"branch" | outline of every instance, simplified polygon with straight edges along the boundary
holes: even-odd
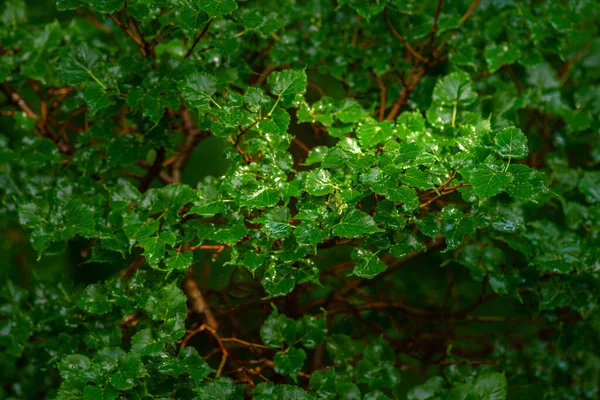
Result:
[[[162,170],[158,176],[161,181],[166,184],[168,184],[175,183],[172,177],[165,173]],[[149,168],[153,165],[151,164],[145,160],[138,159],[135,164],[145,168]],[[123,174],[125,174],[139,179],[142,180],[144,176],[140,176],[136,174],[128,172],[127,172]],[[162,164],[164,168],[165,166],[166,162]]]
[[[439,195],[437,195],[432,198],[419,206],[422,208],[426,207],[439,198],[445,195],[452,193],[458,189],[462,187],[468,187],[472,185],[470,184],[463,183],[456,185],[439,190]]]
[[[124,271],[120,274],[119,279],[125,279],[130,277],[145,261],[145,257],[143,256],[138,256]]]
[[[107,14],[119,28],[136,43],[143,57],[146,57],[148,54],[146,50],[146,47],[142,41],[136,36],[120,21],[114,16],[110,13]]]
[[[427,62],[427,59],[424,58],[418,53],[413,48],[404,37],[399,34],[393,26],[389,17],[388,12],[386,7],[383,12],[386,22],[391,32],[408,50],[415,58],[422,62]]]
[[[157,151],[156,157],[153,163],[148,170],[147,174],[143,177],[139,189],[142,194],[147,191],[150,185],[154,179],[160,175],[162,168],[162,164],[165,158],[165,151],[164,147],[160,147]]]
[[[407,263],[411,261],[416,258],[421,256],[427,252],[437,250],[445,247],[445,239],[441,238],[427,243],[425,245],[426,250],[424,251],[415,252],[407,256],[400,259],[396,259],[397,261],[388,266],[388,269],[381,273],[377,278],[381,278],[395,271],[398,267]],[[346,285],[336,294],[342,297],[356,290],[355,286]],[[358,281],[356,285],[358,287],[364,286],[374,281],[358,278],[353,281]]]
[[[88,14],[83,11],[79,9],[74,10],[78,15],[82,17],[92,24],[95,27],[105,33],[109,35],[113,35],[113,32],[101,23],[95,16]]]
[[[470,16],[472,13],[476,8],[480,2],[480,0],[473,0],[471,4],[468,9],[462,17],[458,24],[459,26],[463,24]]]
[[[185,135],[184,145],[177,155],[176,159],[172,163],[172,168],[171,166],[173,180],[176,184],[181,182],[181,176],[183,168],[190,154],[197,145],[209,136],[210,132],[204,132],[194,125],[190,114],[189,110],[182,105],[181,110],[181,117],[183,121],[183,130],[186,136]]]
[[[387,100],[387,88],[383,82],[381,78],[376,75],[375,74],[375,78],[376,82],[380,89],[380,98],[379,117],[379,121],[380,121],[384,120]]]
[[[25,100],[16,92],[3,84],[0,84],[0,91],[2,91],[8,99],[8,101],[22,110],[28,118],[34,119],[37,130],[38,128],[39,135],[47,137],[53,141],[61,152],[65,154],[71,154],[73,150],[66,135],[64,135],[64,140],[58,139],[51,133],[46,124],[29,106]],[[47,112],[41,110],[45,113]]]
[[[214,18],[211,18],[206,24],[202,31],[198,34],[189,50],[185,54],[184,58],[188,58],[192,53],[194,49],[203,36],[205,35],[213,21],[214,21]]]
[[[443,6],[443,4],[444,0],[438,0],[438,4],[433,24],[431,29],[430,40],[431,52],[434,53],[435,37],[439,20]]]
[[[416,66],[418,67],[413,67],[410,72],[405,85],[399,97],[395,101],[388,115],[385,119],[387,120],[391,120],[395,119],[401,109],[407,101],[410,94],[414,89],[427,70],[423,67]]]
[[[184,291],[187,295],[191,310],[199,314],[203,314],[206,320],[206,324],[205,325],[215,330],[218,329],[218,324],[203,295],[194,277],[192,268],[190,267],[186,273],[182,285]]]

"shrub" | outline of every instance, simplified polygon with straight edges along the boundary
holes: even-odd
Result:
[[[2,285],[0,308],[0,399],[109,399],[408,399],[412,400],[597,399],[600,394],[600,311],[598,307],[600,234],[600,8],[594,0],[553,1],[239,0],[5,0],[0,15],[0,185]]]

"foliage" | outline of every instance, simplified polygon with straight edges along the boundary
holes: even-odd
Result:
[[[598,306],[600,243],[600,8],[595,0],[542,1],[250,0],[4,0],[0,12],[0,190],[2,281],[0,308],[0,398],[99,399],[408,399],[412,400],[597,399],[600,392],[600,310]]]

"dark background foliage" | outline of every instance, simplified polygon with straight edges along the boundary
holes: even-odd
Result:
[[[0,0],[0,399],[107,399],[126,398],[229,399],[407,399],[414,400],[597,399],[600,387],[598,280],[600,237],[600,7],[596,1],[440,0],[259,0]]]

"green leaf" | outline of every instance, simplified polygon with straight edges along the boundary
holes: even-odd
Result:
[[[102,285],[96,284],[92,284],[87,287],[77,301],[77,305],[85,311],[91,313],[100,315],[105,314],[111,311],[113,307],[112,302],[108,298],[106,291]]]
[[[273,360],[275,372],[279,374],[286,375],[294,375],[301,370],[306,359],[306,353],[304,350],[293,347],[285,351],[280,352],[276,353]]]
[[[470,216],[465,216],[462,211],[455,206],[448,206],[443,209],[441,214],[442,218],[442,223],[441,234],[445,236],[448,249],[453,249],[459,246],[462,242],[466,234],[471,234],[475,233],[475,224]]]
[[[422,190],[430,189],[434,187],[432,180],[431,175],[418,169],[417,167],[410,167],[403,174],[399,176],[400,180],[406,185],[416,187]]]
[[[457,106],[464,107],[473,104],[477,99],[477,94],[469,76],[467,73],[461,71],[457,72],[454,72],[438,80],[434,88],[432,99],[433,103],[445,106]]]
[[[238,6],[236,0],[204,0],[204,1],[197,3],[198,8],[206,13],[211,17],[217,17],[232,13],[236,10]]]
[[[108,385],[104,387],[94,386],[86,386],[83,392],[84,396],[84,400],[113,400],[119,397],[119,392]]]
[[[496,169],[489,166],[483,165],[472,170],[470,174],[470,181],[473,189],[473,193],[483,198],[491,197],[500,193],[505,190],[507,186],[513,178],[505,172]]]
[[[95,114],[99,111],[110,106],[115,104],[114,100],[109,97],[109,93],[98,84],[92,83],[86,88],[84,96],[86,102],[89,110],[91,114]]]
[[[436,394],[440,394],[444,391],[445,382],[442,377],[437,376],[429,379],[422,385],[416,386],[409,390],[407,396],[407,400],[427,400],[434,397]]]
[[[164,343],[159,342],[153,339],[152,334],[152,330],[149,328],[142,330],[138,332],[132,337],[131,342],[131,354],[138,356],[154,356],[159,355],[163,351],[164,347]]]
[[[119,358],[116,372],[112,373],[109,378],[109,381],[113,388],[117,390],[130,390],[139,384],[139,378],[143,377],[147,373],[139,357],[128,354],[124,354]]]
[[[494,73],[504,65],[509,65],[517,61],[521,55],[518,48],[505,42],[506,43],[495,44],[493,43],[486,46],[484,55],[488,65],[489,72]]]
[[[331,181],[331,175],[328,170],[321,169],[317,169],[309,172],[304,180],[305,184],[305,190],[309,193],[316,196],[322,196],[333,192],[335,188],[334,184]]]
[[[362,146],[366,148],[373,147],[389,138],[393,135],[393,121],[383,121],[379,123],[372,119],[368,119],[358,125],[357,131],[357,136]]]
[[[112,13],[123,8],[123,3],[119,0],[83,0],[84,2],[89,4],[97,10],[104,13]]]
[[[165,320],[179,316],[184,319],[187,314],[186,297],[185,295],[179,287],[172,283],[163,287],[158,291],[153,293],[151,297],[147,301],[144,306],[145,309],[150,317],[155,321]]]
[[[579,181],[578,186],[579,191],[583,194],[587,202],[592,203],[596,203],[600,202],[600,172],[596,171],[585,171]]]
[[[306,314],[298,323],[298,329],[299,339],[303,346],[309,349],[313,349],[317,347],[317,345],[324,341],[327,334],[327,331],[325,318],[317,318]]]
[[[85,383],[95,380],[99,375],[97,368],[93,365],[88,357],[78,354],[70,355],[61,360],[58,367],[61,377],[66,381],[71,381]]]
[[[337,119],[344,123],[354,123],[358,122],[364,118],[368,116],[368,112],[354,99],[344,99],[344,100],[335,114]]]
[[[195,348],[191,347],[185,347],[179,354],[179,358],[168,358],[163,360],[157,367],[158,371],[164,374],[171,374],[175,376],[178,376],[185,373],[189,374],[197,383],[201,382],[211,373],[211,369],[207,363],[200,357]]]
[[[290,223],[291,215],[290,210],[286,207],[276,207],[266,212],[260,217],[255,219],[254,222],[258,222],[262,223],[261,229],[269,238],[278,239],[287,237],[292,233],[293,227]]]
[[[264,322],[260,330],[260,335],[263,342],[267,347],[274,348],[282,348],[285,341],[289,346],[294,343],[296,335],[296,322],[293,320],[281,314],[280,315],[275,309]]]
[[[192,107],[197,108],[200,112],[207,111],[211,108],[212,97],[215,93],[217,89],[217,80],[212,76],[201,72],[197,72],[185,78],[187,79],[178,87],[182,96],[187,103]]]
[[[358,259],[358,261],[355,265],[353,270],[353,274],[362,278],[371,279],[375,277],[387,269],[387,267],[376,255],[369,251],[365,249],[359,248],[355,248],[352,253],[352,259]]]
[[[169,270],[186,271],[193,261],[193,252],[173,251],[169,251],[169,256],[164,260],[165,264]]]
[[[284,107],[291,107],[297,95],[303,94],[306,90],[307,82],[306,74],[304,70],[297,70],[290,69],[286,70],[272,72],[267,79],[267,83],[272,92],[280,98],[281,102]]]
[[[96,50],[91,48],[85,42],[72,46],[65,50],[58,68],[59,75],[64,82],[70,85],[76,85],[85,81],[91,78],[96,80],[99,86],[103,88],[102,82],[97,81],[96,73],[97,73],[100,67],[100,55]]]
[[[275,384],[270,382],[268,383],[263,382],[258,384],[252,391],[252,400],[278,400],[282,399],[289,400],[316,400],[313,396],[307,393],[299,387],[283,384]]]
[[[333,235],[343,238],[352,238],[359,237],[365,234],[370,234],[378,232],[383,232],[383,230],[377,227],[375,222],[372,217],[356,209],[352,209],[347,211],[343,214],[339,223],[334,226],[332,231]]]
[[[440,230],[440,222],[434,214],[428,214],[416,223],[421,233],[431,238],[435,238],[438,234]]]
[[[289,265],[279,265],[271,263],[263,275],[260,282],[268,294],[268,298],[275,297],[284,296],[292,292],[296,284],[297,280]]]
[[[195,200],[191,209],[190,210],[190,214],[194,214],[206,216],[210,216],[226,211],[225,202],[216,186],[209,184],[200,184],[197,191],[197,200]]]
[[[211,381],[201,386],[197,391],[200,399],[213,400],[236,400],[240,398],[241,393],[237,390],[232,379],[222,377]]]
[[[320,399],[332,399],[336,397],[337,390],[336,389],[336,378],[334,370],[331,370],[325,373],[318,370],[311,373],[310,384],[311,392],[316,394]],[[338,393],[341,395],[343,393]],[[360,397],[360,391],[359,394]]]
[[[407,210],[411,211],[419,208],[419,201],[415,190],[410,188],[406,186],[401,186],[386,192],[386,197],[390,200],[395,202],[399,202],[403,203]]]
[[[481,400],[505,400],[507,397],[507,384],[505,375],[502,373],[489,373],[478,376],[473,385],[473,392],[477,394]]]
[[[157,235],[139,240],[139,244],[144,248],[144,255],[149,265],[153,266],[157,266],[160,261],[164,259],[166,249],[164,248],[168,245],[173,245],[176,239],[175,233],[171,232],[162,232]]]
[[[328,352],[332,358],[335,363],[343,363],[351,360],[362,350],[356,342],[352,340],[349,336],[342,334],[333,334],[327,338],[326,345]]]
[[[509,158],[520,159],[526,157],[528,153],[527,140],[526,136],[517,128],[513,127],[508,127],[497,133],[494,139],[495,145],[494,149],[497,154],[502,157]]]

